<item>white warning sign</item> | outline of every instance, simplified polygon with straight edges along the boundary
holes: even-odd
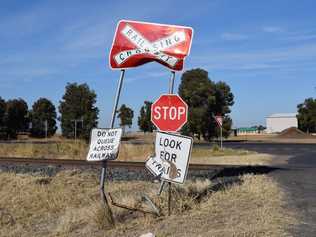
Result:
[[[156,176],[160,176],[162,180],[177,183],[184,183],[187,174],[189,159],[191,155],[191,151],[193,142],[192,138],[184,136],[172,134],[161,132],[157,132],[155,146],[155,155],[149,158],[146,162],[146,168],[152,173]]]
[[[121,128],[109,129],[104,129],[94,128],[96,129],[92,129],[91,134],[90,146],[89,151],[87,156],[87,160],[90,161],[113,160],[117,158],[117,156],[118,152],[122,134],[122,130]]]

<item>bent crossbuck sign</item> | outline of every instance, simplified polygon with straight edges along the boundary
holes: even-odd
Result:
[[[184,58],[189,54],[193,33],[193,28],[181,26],[167,25],[123,20],[118,23],[110,54],[110,65],[112,69],[124,69],[138,66],[150,62],[155,61],[173,70],[179,71],[183,69]]]

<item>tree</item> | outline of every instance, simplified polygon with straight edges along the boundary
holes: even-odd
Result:
[[[123,128],[123,135],[125,132],[125,127],[128,126],[130,128],[132,124],[133,116],[134,118],[134,113],[132,109],[128,107],[124,104],[122,104],[118,112],[118,118],[120,118],[120,126],[124,127]]]
[[[0,139],[5,139],[7,137],[6,134],[5,118],[6,108],[6,104],[5,100],[0,97]]]
[[[53,136],[55,133],[57,129],[56,122],[56,109],[52,102],[45,98],[40,98],[33,104],[30,118],[31,116],[32,127],[30,131],[31,132],[31,136],[38,137],[45,137],[46,133],[46,125],[47,127],[47,136]]]
[[[195,135],[200,139],[201,135],[204,139],[209,140],[213,137],[219,135],[219,130],[217,127],[213,116],[218,115],[223,116],[223,135],[228,136],[232,125],[232,121],[228,114],[231,112],[230,108],[234,103],[234,97],[228,85],[224,82],[220,81],[215,83],[208,78],[208,72],[199,68],[184,72],[183,74],[179,88],[179,95],[185,100],[189,107],[189,111],[188,122],[182,130],[183,133],[191,136]]]
[[[95,105],[96,101],[96,95],[94,91],[89,88],[87,84],[68,83],[65,89],[65,93],[63,96],[59,106],[59,111],[61,115],[59,119],[61,123],[62,136],[69,138],[74,138],[75,134],[75,128],[77,133],[77,137],[86,139],[87,141],[89,138],[91,129],[97,126],[98,113],[99,111]]]
[[[316,133],[316,99],[310,98],[306,98],[308,99],[305,99],[304,103],[300,104],[297,106],[298,110],[298,116],[297,114],[298,122],[298,127],[303,131],[309,133]]]
[[[28,106],[26,102],[23,99],[19,98],[20,99],[15,99],[7,101],[6,106],[6,110],[4,118],[4,122],[6,129],[7,137],[10,138],[16,138],[18,132],[22,132],[27,130],[28,128],[28,116],[27,118],[28,112]]]
[[[262,133],[266,128],[265,126],[261,125],[257,125],[252,127],[255,128],[258,130],[258,133]]]
[[[3,128],[4,128],[5,124],[4,125],[4,120],[6,109],[6,104],[5,100],[0,97],[0,129]]]
[[[153,132],[154,128],[155,128],[151,121],[151,108],[152,102],[146,101],[144,101],[144,105],[142,106],[140,110],[140,114],[138,118],[138,125],[141,131],[145,132],[143,133],[149,132]]]

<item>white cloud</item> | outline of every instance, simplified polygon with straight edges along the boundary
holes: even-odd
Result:
[[[248,36],[243,34],[235,33],[230,33],[226,32],[226,33],[221,34],[221,38],[225,40],[231,41],[244,40],[248,38]]]
[[[148,78],[153,79],[166,78],[168,77],[170,73],[166,72],[168,71],[160,72],[147,71],[141,76],[136,76],[128,77],[126,78],[126,82],[127,84],[135,82],[136,81],[143,80],[147,79],[146,80],[150,79]]]
[[[299,41],[306,40],[312,40],[316,39],[316,34],[308,34],[300,33],[302,34],[292,35],[285,38],[288,40],[295,40]]]
[[[314,69],[316,65],[316,43],[310,43],[297,46],[285,47],[270,49],[256,50],[244,52],[224,52],[219,50],[211,52],[209,50],[207,56],[202,51],[199,56],[192,56],[191,60],[197,65],[218,70],[238,70],[242,71],[255,70],[257,71],[281,69],[288,70],[298,69],[309,70]]]
[[[265,26],[264,28],[263,26],[263,31],[267,33],[277,33],[285,31],[280,27],[274,26]]]

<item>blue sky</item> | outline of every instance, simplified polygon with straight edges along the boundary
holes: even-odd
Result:
[[[295,112],[298,104],[308,97],[315,97],[316,93],[316,1],[275,1],[271,0],[261,1],[228,1],[224,0],[210,1],[57,1],[1,1],[0,14],[0,96],[6,99],[21,97],[28,102],[29,107],[40,97],[45,97],[53,101],[57,107],[68,82],[87,83],[97,94],[97,105],[100,110],[100,127],[108,127],[119,71],[112,71],[108,65],[108,56],[117,21],[125,19],[190,26],[194,28],[194,35],[191,53],[187,58],[184,70],[200,67],[208,71],[211,79],[215,81],[222,80],[229,84],[235,96],[235,104],[232,108],[232,116],[235,127],[265,124],[265,117],[272,113]],[[160,65],[153,63],[127,71],[120,103],[124,103],[133,108],[135,112],[135,126],[139,110],[145,100],[155,100],[159,95],[168,91],[169,71]],[[176,88],[180,83],[181,73],[176,74]]]

